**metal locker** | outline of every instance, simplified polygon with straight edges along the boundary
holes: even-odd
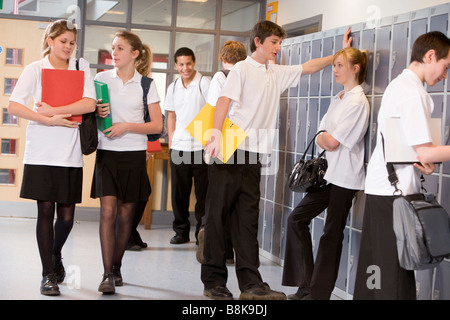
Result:
[[[448,13],[444,14],[443,14],[430,17],[430,26],[429,31],[439,31],[447,35],[448,21]],[[427,86],[428,92],[444,92],[445,82],[446,81],[448,81],[444,79],[438,83],[431,87]]]
[[[371,90],[373,85],[374,65],[374,60],[376,59],[374,50],[375,36],[375,29],[366,29],[362,31],[361,48],[363,50],[367,50],[368,54],[368,65],[365,82],[365,86],[368,90],[370,89]]]
[[[272,226],[274,210],[274,203],[270,201],[266,201],[265,205],[266,205],[264,218],[263,223],[263,230],[262,249],[268,252],[270,252],[271,247],[272,235]]]
[[[279,152],[278,163],[278,170],[275,177],[275,195],[274,199],[276,203],[282,203],[283,201],[284,182],[285,162],[285,152]]]
[[[395,79],[404,69],[408,67],[409,63],[407,59],[408,55],[408,42],[409,24],[408,22],[393,24],[392,48],[391,59],[391,80]]]
[[[335,287],[336,287],[344,291],[346,291],[347,279],[348,263],[349,241],[349,228],[345,228],[343,232],[344,233],[344,237],[342,243],[342,248],[339,267],[338,275],[336,280]]]
[[[288,102],[285,98],[280,100],[280,105],[278,115],[278,120],[277,127],[279,139],[278,141],[279,145],[278,146],[279,150],[285,150],[286,146],[286,142],[287,120],[287,106]]]
[[[334,40],[335,46],[334,53],[342,49],[342,43],[344,35],[342,34],[335,36],[335,42]],[[332,76],[333,86],[333,96],[343,90],[343,85],[337,83],[334,77],[335,76]]]
[[[322,236],[323,232],[324,224],[324,220],[321,218],[314,218],[312,221],[312,238],[311,236],[312,241],[313,255],[314,259],[316,258],[319,245],[321,236]]]
[[[282,234],[281,236],[282,224],[282,206],[275,203],[274,210],[273,220],[272,235],[271,252],[274,256],[279,257],[281,254],[281,240]]]
[[[293,168],[295,164],[295,155],[292,153],[287,152],[289,153],[286,153],[284,178],[284,182],[283,189],[284,189],[283,200],[282,204],[288,207],[292,208],[293,204],[292,205],[293,193],[289,188],[288,183],[287,184],[289,175]]]
[[[320,77],[321,71],[314,73],[310,76],[310,85],[309,96],[319,96],[320,82]],[[311,59],[314,59],[322,57],[321,53],[322,41],[321,39],[317,39],[312,41],[311,52]]]
[[[427,191],[428,193],[432,193],[436,195],[438,195],[439,189],[439,176],[437,175],[431,174],[433,175],[424,175],[424,179],[423,186]],[[438,170],[434,172],[437,173],[440,171]]]
[[[263,237],[263,232],[264,222],[265,204],[265,200],[261,199],[260,198],[259,207],[258,226],[258,232],[257,237],[260,248],[262,243]]]
[[[357,270],[359,253],[361,238],[361,232],[356,230],[350,230],[351,235],[350,242],[350,253],[348,259],[349,272],[348,281],[348,293],[353,296],[354,295],[354,291],[356,275]]]
[[[323,118],[328,110],[329,106],[331,102],[331,99],[329,98],[322,98],[320,99],[319,116],[319,125],[320,123],[320,122]]]
[[[391,25],[379,28],[376,29],[376,44],[375,65],[374,69],[375,71],[375,75],[374,88],[375,94],[382,94],[386,88],[389,82],[389,65],[390,51],[391,29]]]
[[[370,153],[371,155],[376,145],[377,139],[377,131],[378,127],[377,124],[378,114],[381,104],[382,97],[380,96],[375,96],[373,100],[373,104],[371,104],[371,108],[372,112],[371,111],[372,116],[371,121],[371,126],[369,127],[370,133],[369,137],[370,141]],[[366,141],[366,145],[367,147],[367,143]]]
[[[297,130],[296,137],[297,137],[296,144],[296,151],[300,153],[303,153],[306,147],[306,143],[307,121],[307,99],[299,99],[298,102],[298,115],[296,129]]]
[[[294,152],[295,150],[296,135],[297,115],[297,107],[298,99],[289,99],[287,115],[287,130],[286,145],[286,149],[289,153],[289,151]]]
[[[318,127],[318,121],[319,103],[319,99],[317,98],[311,98],[309,99],[308,108],[308,116],[307,141],[309,144],[309,141],[313,138],[317,131]],[[311,150],[310,149],[308,153],[309,155]]]
[[[450,260],[445,260],[440,263],[436,270],[435,284],[433,294],[433,300],[450,300]]]
[[[302,97],[306,97],[308,96],[309,86],[309,81],[310,77],[309,75],[305,75],[300,77],[300,83],[299,96]],[[302,43],[301,50],[301,62],[302,64],[311,59],[310,55],[311,47],[311,43],[310,41],[306,41]]]
[[[333,78],[332,66],[327,66],[329,67],[324,68],[322,72],[321,81],[321,95],[323,96],[327,96],[331,95],[332,82],[334,77]],[[323,57],[329,56],[334,54],[333,49],[334,42],[334,38],[333,37],[329,37],[324,39],[323,40]]]
[[[266,194],[266,188],[267,190],[266,185],[267,175],[261,175],[260,184],[260,194],[261,198],[266,198],[265,192]]]
[[[442,119],[442,122],[444,125],[445,121],[443,118],[444,98],[444,96],[443,95],[432,95],[431,97],[433,101],[434,105],[434,107],[433,111],[431,115],[431,118],[438,118]],[[439,173],[440,169],[440,165],[436,165],[435,173]]]
[[[440,204],[445,208],[447,212],[450,212],[450,199],[448,195],[450,194],[450,178],[443,176],[442,177],[442,184]]]
[[[417,293],[417,297],[416,295],[417,300],[431,300],[432,298],[432,293],[433,273],[433,269],[428,269],[426,270],[419,270],[415,271],[416,287]]]
[[[414,41],[421,35],[427,32],[427,18],[424,18],[420,19],[411,21],[410,49],[411,48],[412,48]]]
[[[287,222],[288,218],[291,213],[292,209],[291,208],[283,207],[282,210],[282,215],[283,213],[282,219],[282,223],[281,242],[281,249],[280,258],[284,260],[285,255],[286,239]]]
[[[352,228],[359,230],[362,230],[363,220],[365,207],[366,195],[363,191],[358,191],[354,199],[353,205],[352,208]]]
[[[299,43],[295,43],[297,44],[292,44],[291,49],[291,64],[289,65],[296,65],[300,64],[300,60],[301,44]],[[300,80],[299,83],[298,82],[297,86],[289,88],[289,96],[292,97],[297,97],[298,95],[300,84]]]
[[[268,176],[267,174],[266,189],[266,199],[272,201],[274,200],[274,195],[275,179],[275,175],[273,174],[269,174]]]
[[[446,145],[450,144],[450,96],[447,96],[447,103],[446,107],[445,118],[442,119],[442,124],[444,128],[443,142],[441,143]],[[442,167],[443,165],[443,173],[446,174],[450,174],[450,162],[446,161],[447,162],[443,162]]]

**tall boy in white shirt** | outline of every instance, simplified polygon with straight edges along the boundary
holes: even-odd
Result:
[[[174,215],[173,228],[176,235],[170,240],[170,244],[182,244],[190,241],[189,234],[190,229],[189,214],[189,205],[192,186],[192,179],[194,179],[194,189],[196,198],[195,217],[197,221],[195,233],[196,239],[202,223],[202,219],[205,214],[205,199],[208,182],[207,166],[203,161],[203,145],[194,139],[185,129],[206,103],[210,82],[209,78],[205,77],[195,70],[195,54],[190,48],[182,47],[175,52],[174,58],[176,67],[181,77],[170,84],[167,90],[165,108],[168,112],[167,124],[168,128],[169,146],[171,153],[170,164],[171,168],[172,204]]]
[[[221,131],[225,117],[230,110],[230,119],[249,134],[249,138],[226,164],[212,164],[208,172],[210,181],[217,181],[208,188],[206,207],[204,262],[201,269],[201,278],[204,285],[204,295],[214,299],[232,299],[232,293],[226,288],[227,270],[225,263],[225,247],[222,222],[228,214],[231,224],[232,240],[236,257],[236,272],[241,293],[240,299],[273,299],[282,300],[286,299],[284,293],[271,290],[268,284],[264,283],[258,270],[259,264],[259,248],[257,239],[260,193],[261,163],[257,159],[259,153],[270,153],[272,135],[267,133],[275,130],[280,95],[286,89],[297,84],[301,75],[314,73],[324,68],[332,63],[332,56],[310,60],[302,65],[288,66],[268,64],[268,60],[274,60],[281,47],[281,42],[286,36],[284,29],[270,21],[260,21],[254,27],[251,33],[251,55],[245,60],[237,63],[230,72],[216,105],[212,135],[205,148],[205,152],[212,157],[219,156]],[[344,47],[348,47],[352,40],[348,38],[349,29],[344,38]],[[239,103],[231,105],[231,100]]]
[[[365,186],[366,199],[360,248],[354,295],[354,299],[416,299],[416,292],[414,271],[401,268],[398,261],[395,235],[393,229],[393,205],[395,188],[390,184],[384,156],[382,137],[386,124],[387,118],[400,117],[401,128],[405,135],[408,144],[414,147],[422,161],[421,165],[394,165],[398,180],[397,188],[405,195],[420,192],[421,183],[420,178],[421,174],[431,174],[435,168],[433,161],[449,160],[448,153],[450,146],[436,146],[432,144],[428,122],[434,107],[432,99],[423,86],[424,81],[431,87],[447,76],[447,72],[450,65],[450,39],[440,32],[429,32],[418,37],[414,44],[412,49],[410,66],[388,85],[384,94],[378,116],[378,122],[377,143],[368,165]],[[380,286],[373,288],[367,285],[372,274],[369,267],[376,266],[380,269]],[[441,156],[447,154],[447,158]],[[435,159],[439,156],[443,159]]]

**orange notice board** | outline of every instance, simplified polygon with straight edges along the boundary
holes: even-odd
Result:
[[[266,20],[273,21],[271,22],[277,23],[278,2],[279,1],[274,1],[267,4],[266,16]]]
[[[41,81],[42,87],[42,101],[53,107],[58,107],[68,105],[82,99],[84,87],[84,71],[72,70],[50,69],[42,69],[42,77]],[[68,118],[71,121],[75,121],[81,124],[82,115],[76,115]]]

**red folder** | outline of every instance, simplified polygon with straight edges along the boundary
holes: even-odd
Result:
[[[162,148],[159,139],[158,140],[152,141],[147,141],[147,152],[161,152],[162,150]]]
[[[84,71],[72,70],[50,69],[42,69],[42,76],[41,80],[42,88],[42,96],[41,100],[53,107],[58,107],[70,104],[82,99],[84,87]],[[82,115],[75,115],[67,119],[74,121],[81,123]]]

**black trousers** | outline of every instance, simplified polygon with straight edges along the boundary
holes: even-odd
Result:
[[[307,193],[306,195],[288,217],[286,243],[286,248],[282,280],[282,284],[286,286],[295,286],[309,288],[313,299],[329,299],[334,288],[338,273],[342,248],[343,232],[352,202],[357,190],[351,190],[331,184],[319,191]],[[327,208],[327,214],[323,234],[320,239],[316,261],[314,262],[311,236],[309,228],[311,220],[325,210]]]
[[[246,163],[238,162],[223,164],[210,164],[208,173],[210,182],[207,193],[206,202],[205,236],[204,245],[204,262],[201,267],[201,279],[206,289],[213,288],[218,285],[226,285],[228,276],[226,262],[226,239],[227,229],[226,224],[230,223],[231,236],[235,254],[235,263],[237,277],[240,290],[243,291],[263,281],[258,270],[259,266],[259,246],[257,241],[260,192],[261,164],[257,161],[247,161],[257,159],[257,155],[245,152]]]
[[[401,268],[399,264],[396,242],[396,237],[393,228],[393,196],[386,196],[366,195],[366,200],[357,270],[356,277],[354,295],[354,300],[412,300],[416,299],[416,287],[414,271]]]
[[[194,190],[196,198],[195,213],[195,217],[197,222],[195,234],[196,238],[199,231],[202,225],[202,219],[205,214],[205,200],[208,183],[208,167],[203,160],[203,151],[190,152],[174,150],[171,150],[171,158],[170,162],[171,174],[171,192],[172,206],[174,214],[173,229],[175,233],[185,237],[189,237],[190,225],[189,214],[190,193],[194,182]]]

